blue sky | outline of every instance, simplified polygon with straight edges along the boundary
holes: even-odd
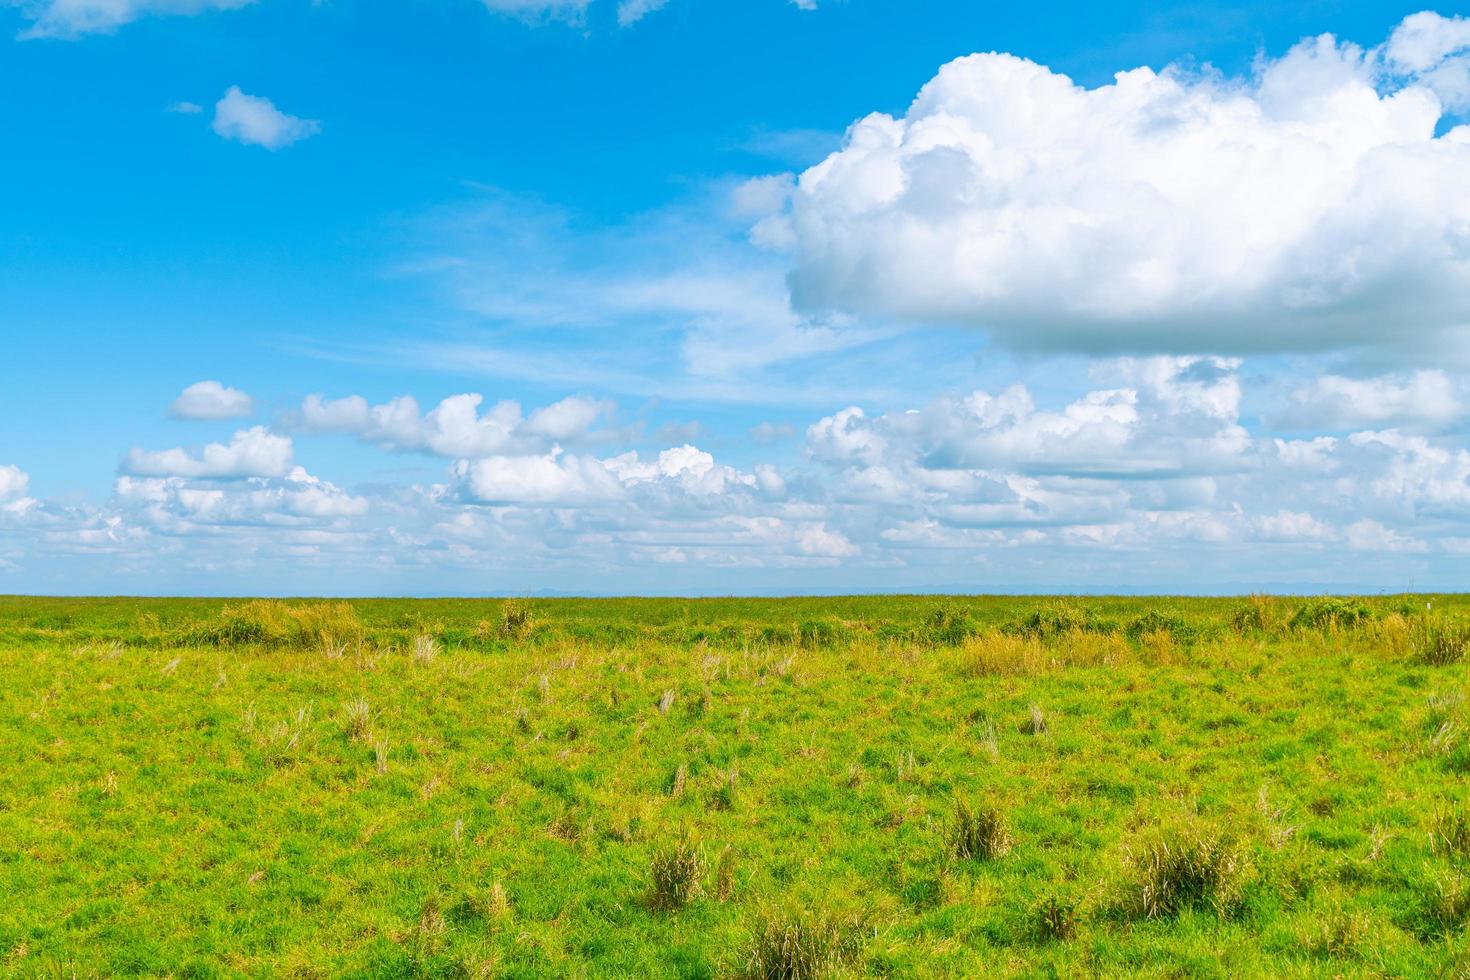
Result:
[[[473,0],[417,5],[218,0],[0,0],[0,298],[0,591],[379,594],[1351,589],[1470,588],[1470,454],[1465,447],[1470,287],[1470,25],[1462,10],[1373,3],[988,5],[877,0]]]

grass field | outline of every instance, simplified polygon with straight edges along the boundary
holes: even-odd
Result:
[[[1466,703],[1470,600],[1447,595],[1363,599],[1084,599],[891,597],[778,600],[296,601],[0,598],[0,975],[623,976],[1451,976],[1470,970],[1470,703]]]

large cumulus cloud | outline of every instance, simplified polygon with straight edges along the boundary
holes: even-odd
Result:
[[[876,112],[851,125],[843,148],[798,177],[775,233],[767,216],[762,238],[790,244],[792,296],[799,310],[981,326],[1014,345],[1104,351],[1234,352],[1281,349],[1330,349],[1371,343],[1423,348],[1470,324],[1470,125],[1448,126],[1446,113],[1466,107],[1466,21],[1425,14],[1406,20],[1389,43],[1367,50],[1327,35],[1306,40],[1244,80],[1177,67],[1120,71],[1111,84],[1088,89],[1041,65],[1009,54],[973,54],[945,65],[900,118]]]

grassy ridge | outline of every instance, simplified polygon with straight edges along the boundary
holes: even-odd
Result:
[[[889,597],[772,600],[252,601],[0,598],[0,894],[0,974],[705,976],[1147,974],[1316,976],[1452,974],[1470,963],[1462,928],[1470,918],[1470,708],[1465,701],[1466,600],[1420,596],[1370,599],[1088,599]]]

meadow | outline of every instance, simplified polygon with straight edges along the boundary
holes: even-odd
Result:
[[[1364,598],[1219,598],[881,597],[677,600],[203,600],[0,598],[0,974],[20,976],[915,977],[944,976],[1470,976],[1470,703],[1466,702],[1470,599],[1419,595]]]

